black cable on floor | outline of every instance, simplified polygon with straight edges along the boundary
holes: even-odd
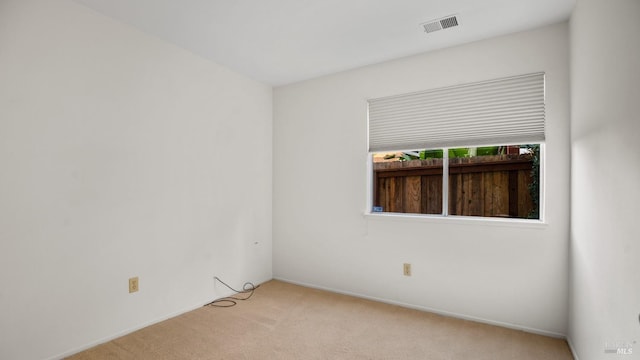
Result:
[[[218,281],[231,290],[235,292],[234,296],[235,295],[242,294],[249,294],[245,297],[238,297],[232,296],[220,298],[213,301],[209,303],[204,305],[205,306],[227,307],[231,307],[237,304],[237,301],[242,301],[247,300],[252,297],[255,290],[259,287],[250,282],[246,282],[243,286],[243,290],[236,290],[217,277],[213,278]]]

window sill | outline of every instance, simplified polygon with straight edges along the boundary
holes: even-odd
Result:
[[[484,217],[462,216],[450,216],[418,214],[392,213],[377,213],[367,212],[362,215],[367,219],[386,221],[406,221],[431,223],[464,225],[477,226],[487,226],[510,227],[540,229],[546,229],[548,224],[542,220],[534,220],[514,218],[494,218]]]

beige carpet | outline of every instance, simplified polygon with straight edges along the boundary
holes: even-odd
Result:
[[[230,308],[204,307],[149,327],[78,354],[69,358],[74,360],[91,359],[302,359],[485,359],[489,360],[512,359],[573,359],[565,341],[508,329],[440,316],[433,314],[302,287],[278,281],[271,281],[258,288],[252,298]]]

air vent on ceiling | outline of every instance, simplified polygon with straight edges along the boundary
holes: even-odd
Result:
[[[425,33],[429,33],[448,28],[458,26],[458,22],[457,18],[454,14],[453,16],[449,16],[440,19],[427,22],[420,24],[423,26]]]

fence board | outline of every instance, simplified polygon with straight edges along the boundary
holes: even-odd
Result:
[[[493,193],[494,189],[492,185],[493,185],[493,180],[494,172],[482,172],[483,178],[483,199],[484,209],[483,214],[489,213],[485,216],[495,216],[494,212]]]
[[[422,194],[421,187],[421,176],[408,176],[404,178],[403,201],[404,205],[403,211],[409,213],[420,213],[421,211]]]
[[[493,203],[494,207],[491,216],[504,217],[509,217],[508,181],[509,177],[507,171],[500,171],[498,172],[494,172],[493,183]]]
[[[442,175],[434,175],[430,176],[422,176],[422,197],[427,201],[423,201],[424,207],[422,213],[431,214],[442,214]]]
[[[523,200],[518,202],[518,214],[529,214],[533,209],[533,199],[531,198],[531,194],[529,190],[529,184],[531,183],[532,177],[530,172],[520,171],[522,172],[518,172],[518,198]]]
[[[470,192],[467,201],[469,208],[468,214],[476,216],[480,216],[485,215],[481,206],[483,202],[481,198],[482,192],[482,173],[475,172],[470,174],[469,173],[470,188]]]
[[[402,190],[402,178],[388,178],[388,184],[389,194],[387,200],[389,204],[390,211],[395,212],[404,212]]]
[[[509,171],[509,180],[508,184],[509,192],[509,217],[517,217],[518,213],[518,175],[516,171]]]
[[[533,208],[533,204],[528,186],[531,181],[532,160],[529,156],[513,155],[498,155],[466,158],[455,158],[450,160],[449,189],[449,214],[456,215],[510,217],[526,218]],[[442,159],[423,160],[401,161],[374,163],[374,206],[382,206],[385,212],[442,214]]]

